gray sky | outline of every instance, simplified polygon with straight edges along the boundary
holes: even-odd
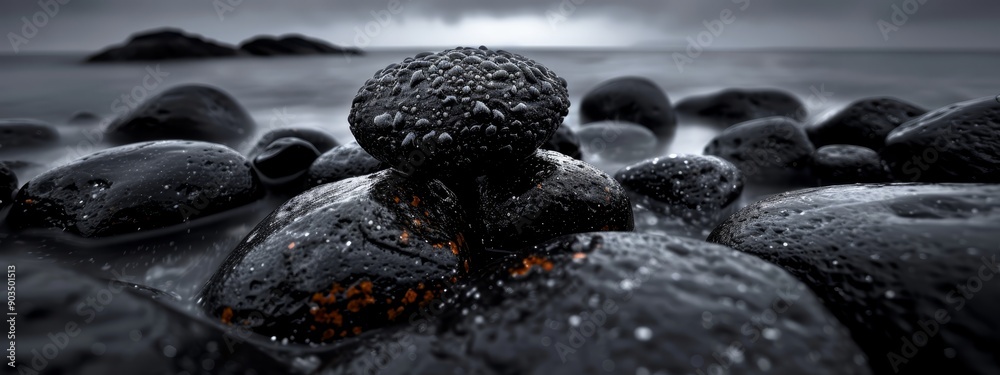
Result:
[[[535,46],[684,48],[701,33],[710,32],[705,22],[724,26],[709,38],[705,33],[700,40],[708,48],[991,48],[1000,47],[1000,1],[994,0],[713,0],[372,0],[44,0],[58,5],[58,13],[50,17],[37,15],[43,11],[37,0],[1,0],[0,5],[0,29],[5,35],[0,54],[14,51],[11,39],[20,40],[18,52],[88,51],[124,41],[132,32],[167,26],[177,27],[231,44],[258,34],[302,33],[339,44],[369,47],[486,45],[495,46]],[[22,17],[46,22],[27,38]],[[722,24],[720,14],[727,10],[731,13]],[[894,22],[894,5],[901,9]],[[398,1],[399,6],[389,10],[388,4]]]

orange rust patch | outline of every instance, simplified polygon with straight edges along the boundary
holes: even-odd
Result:
[[[364,296],[363,298],[355,299],[348,302],[347,309],[351,312],[355,312],[353,313],[359,312],[362,307],[375,303],[374,297],[369,296]]]
[[[421,226],[422,223],[420,219],[413,218],[413,225],[417,227]]]
[[[406,232],[405,228],[400,236],[400,241],[404,244],[408,244],[409,234],[407,230]]]
[[[418,290],[423,290],[425,287],[424,283],[418,283]]]
[[[421,200],[418,196],[414,195],[413,198],[413,199],[410,204],[414,207],[418,207],[421,201]]]
[[[423,302],[427,302],[431,301],[434,297],[434,293],[430,291],[426,291],[424,295]]]
[[[580,252],[576,252],[573,256],[573,259],[583,259],[587,257],[588,256],[584,253]]]
[[[459,253],[459,248],[457,244],[453,241],[449,241],[448,244],[451,250],[451,251],[454,255],[458,255]]]
[[[545,272],[550,271],[553,267],[553,263],[549,260],[545,258],[538,256],[532,255],[522,260],[523,266],[515,268],[510,269],[509,271],[512,275],[516,276],[520,276],[528,273],[533,267],[537,266],[541,267]]]
[[[315,307],[310,308],[310,313],[313,317],[316,322],[321,323],[331,323],[339,327],[343,325],[343,318],[339,311],[340,310],[335,310],[327,312],[325,308]]]
[[[403,304],[407,304],[415,302],[417,297],[417,293],[411,288],[406,293],[403,299]]]
[[[32,204],[35,202],[31,199],[25,199],[24,203],[28,204]]]
[[[287,247],[289,249],[294,249],[296,245],[296,243],[295,242],[291,242]]]
[[[354,335],[358,335],[361,334],[362,330],[363,329],[359,326],[355,326],[352,331]]]
[[[401,306],[397,307],[398,308],[392,309],[390,308],[387,312],[388,318],[390,321],[394,321],[404,310],[405,309]]]
[[[463,263],[465,272],[468,273],[470,269],[468,260],[464,260],[464,262]]]
[[[228,307],[226,307],[223,311],[221,317],[221,322],[228,325],[231,324],[231,320],[234,314],[232,308]]]
[[[322,340],[328,340],[332,338],[336,335],[336,332],[332,329],[328,329],[324,331],[322,336]]]
[[[401,200],[397,195],[395,198],[394,196],[394,201],[395,203],[399,203]]]

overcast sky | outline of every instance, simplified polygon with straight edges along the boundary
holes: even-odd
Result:
[[[530,46],[682,48],[707,29],[705,22],[716,25],[717,36],[701,35],[708,48],[1000,48],[1000,0],[826,0],[486,0],[397,0],[401,6],[389,9],[390,0],[41,0],[59,4],[58,13],[50,17],[36,14],[43,11],[37,0],[0,0],[0,30],[6,35],[0,53],[13,52],[13,40],[19,40],[18,52],[90,51],[123,41],[133,32],[166,26],[177,27],[231,44],[258,34],[300,33],[324,39],[336,44],[369,47],[488,45],[493,46]],[[22,17],[44,23],[32,36]],[[728,9],[727,24],[715,21]],[[900,10],[893,21],[894,5]]]

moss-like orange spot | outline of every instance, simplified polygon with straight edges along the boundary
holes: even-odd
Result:
[[[228,307],[226,307],[223,311],[221,317],[221,322],[228,325],[231,324],[231,320],[234,314],[232,308]]]
[[[296,245],[296,243],[295,242],[291,242],[287,247],[289,249],[294,249]]]
[[[532,255],[522,259],[522,266],[510,269],[509,272],[515,276],[519,276],[527,274],[533,267],[537,266],[541,267],[545,271],[551,271],[553,264],[550,260],[539,256]]]
[[[410,204],[414,207],[418,207],[421,201],[421,200],[418,196],[414,195],[413,198],[413,199]]]

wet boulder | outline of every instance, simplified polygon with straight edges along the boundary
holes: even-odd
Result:
[[[674,109],[680,114],[700,118],[720,125],[729,126],[748,121],[763,118],[776,116],[787,117],[800,121],[805,119],[807,111],[803,103],[791,93],[774,89],[729,89],[706,95],[687,98],[678,102]]]
[[[328,132],[316,129],[300,127],[291,127],[289,128],[280,128],[269,131],[261,136],[251,149],[247,152],[248,158],[253,159],[276,140],[289,137],[295,138],[306,141],[322,154],[340,144]]]
[[[307,172],[305,186],[309,188],[353,177],[361,176],[377,172],[389,168],[385,164],[371,156],[355,141],[336,147],[322,154],[312,163]]]
[[[588,164],[553,151],[540,150],[536,154],[509,170],[498,171],[479,178],[479,221],[483,226],[482,231],[484,247],[511,250],[567,234],[596,231],[629,231],[635,228],[629,199],[620,184],[608,175]]]
[[[201,304],[206,313],[226,324],[246,321],[254,332],[294,344],[319,344],[354,336],[386,326],[405,323],[409,314],[439,297],[444,289],[463,275],[465,265],[462,259],[470,252],[462,230],[467,220],[453,193],[437,180],[416,181],[389,170],[319,186],[291,199],[262,221],[234,250],[202,291]]]
[[[585,127],[589,123],[611,120],[629,122],[641,125],[649,129],[661,139],[667,139],[672,137],[676,129],[676,117],[668,98],[662,89],[655,83],[647,78],[635,77],[621,77],[606,81],[591,90],[584,96],[580,105],[581,124]]]
[[[892,131],[885,140],[885,146],[880,153],[898,181],[943,182],[1000,182],[1000,103],[993,97],[985,97],[947,106],[913,119]]]
[[[870,183],[889,182],[892,178],[877,152],[866,147],[851,145],[828,145],[818,148],[813,157],[813,164],[812,169],[815,176],[821,186],[829,185],[859,183]]]
[[[17,268],[7,271],[16,273],[16,346],[17,370],[11,369],[11,373],[28,374],[74,374],[87,375],[118,374],[245,374],[250,372],[285,373],[287,369],[250,343],[250,331],[224,328],[187,315],[174,305],[174,296],[118,279],[100,279],[63,269],[51,263],[42,264],[25,261],[3,262]],[[112,270],[112,274],[121,275],[118,271]]]
[[[14,171],[6,165],[0,162],[0,207],[4,207],[12,202],[13,194],[18,188],[18,180]]]
[[[808,285],[835,316],[849,328],[854,339],[867,354],[875,373],[923,374],[934,373],[991,374],[1000,371],[996,348],[1000,346],[1000,320],[996,313],[1000,299],[1000,283],[993,279],[998,272],[996,234],[1000,221],[1000,187],[993,185],[959,184],[898,184],[894,185],[843,185],[781,194],[744,208],[716,229],[708,240],[760,257],[783,268]]]
[[[573,130],[564,124],[562,124],[548,141],[540,147],[542,149],[547,150],[556,151],[576,159],[582,159],[581,144],[580,139]]]
[[[739,124],[726,129],[706,146],[704,153],[725,159],[737,166],[748,181],[796,180],[808,175],[808,168],[811,163],[811,158],[815,150],[805,133],[796,121],[783,117],[768,117]]]
[[[843,144],[863,146],[875,150],[881,150],[885,143],[885,139],[891,131],[913,118],[925,114],[927,110],[906,102],[894,98],[884,97],[875,97],[858,100],[854,102],[822,121],[807,128],[807,132],[810,139],[816,147],[835,144]]]
[[[280,185],[297,179],[305,174],[313,162],[320,156],[320,152],[309,142],[295,137],[286,137],[275,140],[254,157],[252,162],[254,167],[266,182]]]
[[[58,141],[60,137],[58,132],[55,128],[48,124],[37,120],[27,119],[0,119],[0,153],[15,150],[22,150],[26,148],[36,147],[50,145]]]
[[[107,139],[119,144],[156,140],[181,139],[205,141],[234,146],[253,133],[255,126],[254,121],[240,104],[228,94],[216,88],[202,85],[184,85],[168,89],[144,101],[136,108],[115,119],[106,129]]]
[[[434,53],[423,53],[378,71],[360,90],[354,100],[349,119],[351,130],[360,145],[375,158],[405,173],[424,172],[435,175],[481,175],[494,168],[510,166],[529,156],[552,136],[568,112],[569,101],[565,81],[543,65],[519,55],[503,51],[494,51],[482,47],[478,49],[460,48]]]
[[[323,374],[416,372],[423,373],[584,374],[663,374],[870,374],[866,360],[843,326],[828,312],[806,286],[776,266],[725,247],[694,240],[629,233],[590,233],[563,237],[535,247],[533,254],[519,254],[505,259],[494,274],[463,293],[471,296],[463,306],[461,315],[446,316],[429,329],[433,336],[420,329],[428,320],[422,317],[406,330],[373,339],[329,364]]]
[[[738,168],[730,162],[715,156],[687,155],[672,154],[665,157],[654,158],[622,168],[614,176],[628,191],[652,202],[646,205],[659,208],[661,212],[689,219],[699,219],[703,217],[715,217],[716,213],[736,200],[743,190],[743,178]]]
[[[253,202],[263,196],[263,190],[248,161],[235,151],[217,144],[188,141],[161,141],[128,145],[107,149],[84,157],[41,174],[27,182],[18,193],[7,222],[19,229],[54,229],[86,237],[107,237],[167,227],[228,210]]]
[[[655,135],[648,128],[635,124],[618,121],[603,121],[588,124],[577,131],[577,135],[580,140],[581,148],[587,159],[596,161],[603,160],[619,162],[628,162],[638,160],[650,156],[655,153],[658,147],[658,142]]]

